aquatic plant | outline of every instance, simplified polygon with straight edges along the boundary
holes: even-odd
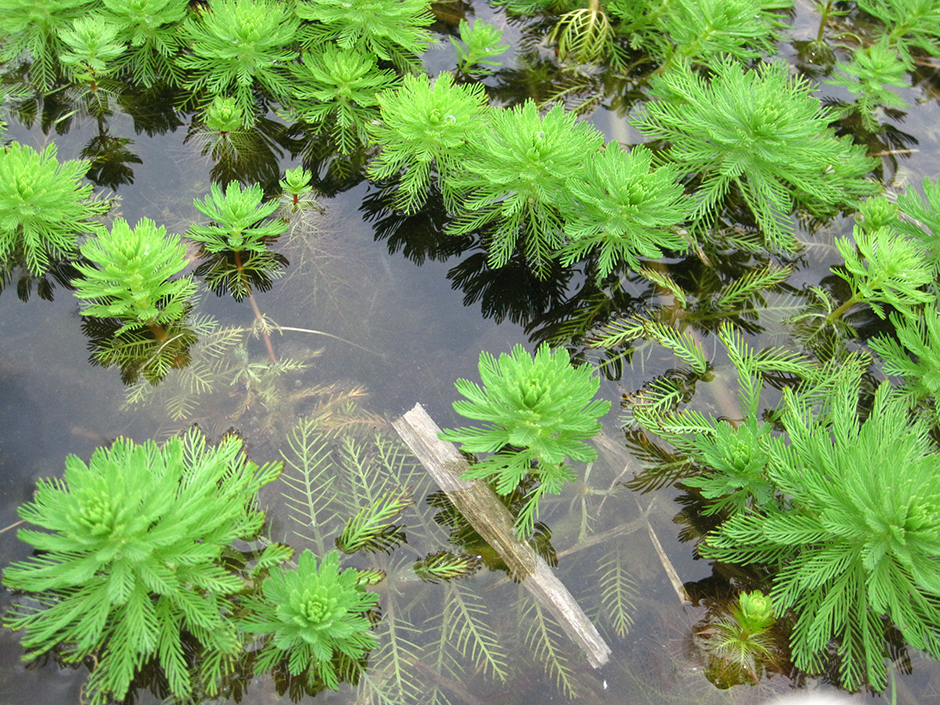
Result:
[[[813,85],[801,78],[790,78],[787,65],[783,61],[763,65],[757,70],[747,70],[727,58],[715,62],[711,80],[698,76],[687,62],[678,62],[673,69],[653,78],[649,87],[654,99],[632,123],[646,136],[666,140],[670,147],[665,156],[686,173],[700,174],[701,180],[695,193],[696,204],[693,216],[701,228],[709,228],[733,192],[744,200],[770,247],[786,250],[797,249],[791,212],[798,206],[821,218],[855,202],[859,197],[876,192],[878,185],[863,178],[874,166],[874,161],[865,155],[865,147],[851,144],[851,137],[836,138],[829,124],[831,117],[818,100],[810,95]]]
[[[286,264],[286,260],[269,249],[269,245],[287,230],[288,224],[281,219],[268,219],[278,208],[278,201],[263,202],[263,191],[257,183],[243,189],[238,182],[231,181],[224,191],[216,184],[211,185],[209,194],[204,200],[195,199],[194,206],[213,221],[214,225],[192,225],[185,235],[202,244],[202,257],[206,260],[196,268],[196,276],[205,276],[207,286],[218,295],[228,292],[238,301],[251,295],[252,289],[265,291],[270,288],[272,280]]]
[[[844,87],[857,96],[856,104],[844,107],[840,112],[844,115],[849,115],[857,112],[865,129],[871,132],[877,131],[880,127],[878,111],[883,105],[903,109],[908,107],[908,103],[890,87],[903,88],[907,86],[905,78],[910,67],[898,56],[897,52],[883,41],[867,47],[857,47],[850,62],[837,62],[835,69],[837,74],[827,80],[830,84]]]
[[[889,227],[882,227],[872,231],[856,226],[853,230],[854,238],[836,238],[836,246],[845,259],[844,268],[835,268],[833,272],[849,283],[853,295],[827,316],[827,323],[831,324],[842,316],[853,306],[861,302],[867,303],[880,318],[887,317],[881,304],[888,304],[899,310],[913,313],[912,307],[934,300],[932,294],[923,289],[933,280],[933,269],[927,261],[921,248]]]
[[[42,91],[50,90],[60,73],[59,56],[65,48],[59,34],[68,28],[73,21],[86,15],[94,4],[92,0],[5,0],[0,5],[0,62],[12,62],[26,55],[31,62],[29,69],[30,80]]]
[[[547,278],[552,258],[564,242],[562,217],[556,206],[569,180],[583,179],[585,157],[599,150],[603,145],[603,135],[587,122],[577,122],[575,115],[565,113],[561,106],[555,105],[541,117],[534,101],[528,99],[522,106],[492,112],[491,131],[486,134],[466,160],[464,173],[454,180],[454,186],[465,192],[458,214],[447,230],[456,235],[481,231],[485,237],[489,267],[498,268],[507,264],[518,248],[523,252],[528,266],[540,278]]]
[[[367,126],[378,117],[378,94],[399,82],[395,72],[389,69],[379,69],[376,57],[369,52],[340,48],[330,44],[312,51],[304,51],[301,62],[292,64],[291,71],[294,78],[294,86],[285,102],[289,109],[288,116],[300,119],[328,134],[342,154],[353,153],[368,141]]]
[[[719,611],[719,615],[695,625],[695,636],[710,660],[706,670],[707,678],[723,689],[744,680],[743,675],[749,682],[756,683],[765,667],[775,669],[782,665],[781,649],[777,636],[771,629],[776,621],[771,598],[757,590],[751,592],[742,592],[729,608]]]
[[[147,328],[158,342],[164,342],[167,336],[163,326],[180,322],[191,308],[190,299],[197,289],[189,278],[174,279],[188,264],[185,248],[178,236],[168,237],[163,226],[158,226],[150,219],[142,218],[133,230],[125,219],[117,219],[111,228],[88,240],[81,247],[82,256],[92,264],[77,263],[76,268],[82,275],[73,281],[76,297],[90,303],[82,310],[85,316],[117,319],[123,325],[115,331],[115,335],[134,329]]]
[[[926,305],[919,316],[914,316],[892,313],[889,317],[894,326],[895,337],[877,336],[869,341],[870,346],[884,361],[883,369],[886,374],[901,377],[905,382],[898,392],[912,404],[932,397],[936,400],[940,399],[940,315],[935,301]]]
[[[287,93],[290,79],[286,66],[298,56],[293,46],[300,23],[285,5],[264,0],[216,0],[204,11],[184,24],[184,35],[191,52],[177,58],[178,65],[190,71],[186,87],[198,93],[204,89],[212,96],[223,95],[235,98],[247,115],[253,116],[258,113],[254,89],[260,89],[270,96],[278,97]]]
[[[457,72],[465,74],[472,73],[477,74],[490,72],[489,67],[498,67],[502,63],[492,59],[506,51],[510,46],[500,43],[503,31],[490,24],[478,19],[470,23],[465,19],[461,19],[458,26],[459,42],[452,37],[448,37],[456,52],[457,58]]]
[[[859,0],[859,7],[884,23],[882,39],[886,44],[896,49],[905,62],[910,62],[913,58],[912,50],[918,50],[934,56],[940,55],[936,43],[936,38],[940,32],[940,18],[937,14],[938,6],[937,0]]]
[[[173,694],[183,699],[196,688],[212,695],[242,646],[231,615],[233,596],[244,589],[244,579],[224,568],[222,554],[236,540],[254,538],[262,527],[265,516],[254,507],[258,490],[279,476],[280,462],[259,466],[245,459],[240,438],[228,436],[213,448],[196,428],[181,437],[173,437],[160,446],[150,440],[141,445],[121,437],[109,447],[96,449],[87,464],[70,454],[62,479],[40,480],[33,499],[19,507],[20,518],[45,530],[20,529],[18,536],[42,553],[6,567],[2,580],[6,588],[31,593],[38,601],[17,603],[4,617],[5,626],[24,631],[22,642],[30,659],[58,647],[62,660],[77,664],[92,656],[96,663],[87,686],[90,703],[98,705],[124,698],[135,673],[152,662],[159,665]],[[190,664],[195,643],[202,669],[193,674]]]
[[[353,569],[339,570],[339,552],[331,551],[324,556],[318,567],[316,555],[306,549],[300,556],[295,570],[276,565],[262,584],[263,598],[249,598],[244,602],[249,611],[240,621],[242,628],[265,639],[257,654],[256,671],[268,671],[285,661],[290,675],[305,674],[309,684],[320,682],[333,689],[357,671],[359,662],[377,643],[370,631],[371,625],[364,613],[376,607],[378,596],[366,590],[360,571]]]
[[[477,571],[482,564],[481,558],[464,553],[456,554],[446,551],[440,551],[414,562],[413,567],[416,575],[424,582],[435,583],[442,581],[449,581],[467,577]]]
[[[68,28],[61,31],[59,36],[66,48],[61,54],[60,59],[72,81],[86,82],[93,91],[97,90],[98,82],[116,70],[115,60],[125,52],[125,45],[119,38],[119,27],[101,15],[96,14],[76,19]]]
[[[562,15],[549,35],[548,40],[556,44],[557,57],[562,61],[571,61],[581,64],[596,64],[606,59],[612,66],[620,68],[624,65],[619,46],[615,42],[616,34],[606,13],[598,0],[589,0],[588,7],[570,10]]]
[[[341,534],[336,540],[336,547],[344,553],[353,553],[366,550],[371,552],[382,551],[389,552],[407,540],[402,526],[389,523],[413,502],[410,491],[398,488],[387,491],[371,503],[365,506],[345,524]]]
[[[120,71],[128,73],[132,81],[145,87],[150,87],[162,81],[174,84],[181,83],[183,73],[175,60],[184,43],[180,29],[188,13],[188,3],[184,0],[103,0],[103,12],[108,21],[119,27],[119,36],[127,45],[123,55],[115,58],[115,65]]]
[[[834,641],[839,675],[845,688],[854,689],[867,685],[879,690],[885,687],[886,627],[894,626],[912,646],[940,659],[940,538],[938,457],[924,421],[908,417],[907,408],[885,383],[877,389],[871,414],[862,422],[857,413],[859,380],[839,383],[827,397],[822,411],[816,415],[802,398],[786,389],[782,422],[790,441],[785,448],[772,450],[775,461],[768,466],[768,476],[786,497],[786,502],[766,504],[757,512],[737,513],[706,538],[699,551],[709,559],[745,565],[759,561],[777,567],[771,596],[779,614],[791,609],[797,615],[790,642],[795,665],[806,672],[820,672],[832,652],[829,644]]]
[[[302,29],[301,40],[305,49],[319,51],[325,46],[335,43],[339,48],[357,53],[374,55],[381,59],[392,62],[400,69],[407,71],[414,70],[419,64],[419,58],[431,43],[431,35],[425,28],[433,23],[434,19],[425,0],[320,0],[314,3],[296,3],[293,7],[297,16],[310,21]]]
[[[566,463],[567,459],[588,462],[596,458],[596,451],[584,442],[600,431],[601,423],[597,420],[609,410],[610,402],[594,399],[600,384],[589,367],[574,367],[565,349],[552,350],[543,343],[532,358],[521,345],[515,346],[511,354],[500,356],[498,360],[484,351],[480,354],[479,369],[483,387],[464,379],[456,380],[456,389],[467,399],[454,402],[455,411],[466,418],[486,422],[484,427],[450,429],[442,432],[440,437],[444,440],[460,443],[463,451],[471,453],[495,453],[488,458],[474,463],[464,477],[495,482],[495,491],[504,495],[512,493],[528,474],[536,476],[540,484],[527,496],[525,505],[517,518],[516,529],[520,535],[529,536],[538,517],[538,500],[546,493],[558,494],[563,485],[576,479],[574,472]]]
[[[442,71],[432,83],[426,76],[405,76],[401,87],[377,95],[382,117],[368,127],[372,141],[380,147],[380,154],[369,164],[368,173],[372,179],[400,178],[395,196],[395,206],[407,213],[414,213],[424,205],[427,199],[433,173],[437,173],[437,182],[446,205],[454,209],[462,192],[454,188],[452,177],[462,170],[464,162],[487,131],[488,102],[483,84],[455,85],[452,74]]]
[[[652,170],[652,153],[642,145],[629,152],[623,150],[618,143],[610,142],[603,152],[588,154],[583,175],[569,180],[559,205],[565,220],[564,231],[568,241],[559,254],[563,266],[569,266],[595,250],[598,255],[597,277],[600,282],[623,263],[636,271],[642,268],[638,256],[657,259],[663,256],[663,250],[683,252],[691,244],[676,232],[676,227],[685,220],[691,209],[691,203],[677,182],[679,174],[675,166],[668,164]]]
[[[78,160],[58,162],[56,145],[51,144],[39,153],[31,147],[13,142],[0,149],[0,172],[5,176],[0,182],[0,262],[5,268],[22,261],[31,274],[40,275],[49,270],[56,260],[72,258],[78,254],[77,235],[100,232],[101,226],[94,218],[108,211],[110,203],[90,200],[92,185],[80,183],[90,166],[89,162]]]
[[[708,65],[724,54],[743,61],[775,53],[774,43],[785,25],[780,21],[780,11],[793,7],[793,0],[679,0],[657,15],[656,22],[644,35],[644,41],[656,47],[669,60],[684,59]]]
[[[935,272],[940,272],[940,180],[925,178],[922,183],[923,197],[910,187],[898,195],[897,203],[904,217],[894,222],[893,225],[898,232],[908,237],[920,247]]]
[[[288,216],[308,211],[324,212],[323,207],[317,202],[314,190],[310,184],[313,174],[301,166],[294,168],[288,168],[285,172],[284,178],[280,180],[279,184],[282,190],[281,203]]]

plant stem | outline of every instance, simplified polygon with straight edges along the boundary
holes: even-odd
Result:
[[[265,344],[270,359],[272,363],[277,363],[277,358],[270,337],[267,331],[265,322],[260,310],[253,296],[249,286],[246,281],[247,297],[252,307],[256,319],[259,325],[259,329]],[[241,278],[244,274],[244,270],[241,259],[239,250],[233,250],[236,267]]]
[[[817,36],[817,44],[822,44],[824,29],[829,18],[832,5],[834,0],[827,0],[826,5],[821,14],[821,18]]]
[[[860,301],[857,295],[851,297],[835,310],[830,313],[826,318],[826,324],[830,325],[840,318],[854,305]]]
[[[157,342],[163,343],[167,340],[168,336],[163,326],[157,323],[148,323],[147,326],[154,336]]]

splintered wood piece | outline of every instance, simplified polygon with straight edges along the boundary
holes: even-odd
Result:
[[[611,650],[565,586],[536,551],[516,536],[512,516],[490,487],[483,482],[462,480],[461,476],[470,466],[453,444],[439,439],[440,428],[419,403],[392,425],[455,506],[479,534],[503,559],[516,579],[548,609],[571,639],[581,647],[590,663],[597,669],[608,661]]]

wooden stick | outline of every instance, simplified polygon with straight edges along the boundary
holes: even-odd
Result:
[[[393,423],[394,428],[455,506],[479,534],[504,560],[514,577],[549,610],[572,640],[580,646],[591,664],[597,669],[608,661],[611,650],[570,593],[542,558],[531,547],[516,536],[512,516],[490,487],[483,482],[462,480],[460,475],[470,467],[453,444],[439,440],[440,429],[422,407],[418,404]]]

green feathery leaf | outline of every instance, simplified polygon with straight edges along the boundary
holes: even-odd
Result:
[[[41,152],[15,142],[0,149],[0,172],[4,175],[0,182],[0,260],[6,267],[22,260],[31,274],[40,275],[48,271],[55,260],[75,257],[78,253],[77,238],[80,234],[101,232],[102,226],[92,219],[108,210],[109,203],[88,201],[93,186],[80,183],[90,166],[90,162],[71,160],[63,163],[56,160],[56,146],[52,143]]]
[[[713,223],[734,189],[752,212],[770,246],[791,251],[798,248],[791,213],[798,205],[823,218],[863,196],[876,192],[878,185],[863,178],[874,166],[874,160],[865,156],[865,147],[852,144],[849,136],[837,140],[829,126],[831,117],[818,100],[810,95],[815,86],[800,78],[790,78],[786,62],[765,63],[759,70],[747,70],[726,58],[713,65],[714,75],[709,81],[695,73],[684,61],[651,81],[651,93],[655,99],[633,123],[645,136],[667,140],[671,146],[665,156],[683,171],[702,175],[694,217],[704,228]]]

